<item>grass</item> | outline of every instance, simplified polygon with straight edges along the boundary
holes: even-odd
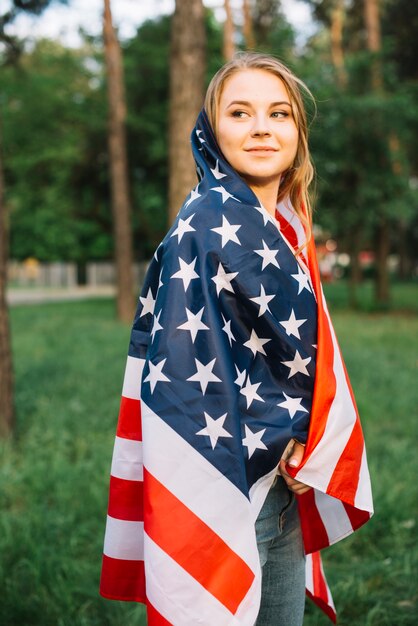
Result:
[[[13,307],[12,312],[13,344],[15,354],[17,426],[15,441],[1,441],[0,508],[0,583],[2,590],[0,623],[11,626],[145,626],[143,606],[102,600],[98,591],[109,470],[129,329],[114,321],[112,301],[99,301]],[[348,312],[341,307],[340,287],[330,286],[327,290],[330,301],[335,303],[333,316],[363,418],[375,496],[376,516],[359,532],[325,552],[325,564],[342,626],[405,626],[417,623],[417,565],[416,538],[417,497],[416,410],[418,399],[416,379],[418,319],[410,314],[372,314]],[[309,602],[306,613],[305,626],[321,626],[330,623]],[[415,301],[406,288],[404,301]]]

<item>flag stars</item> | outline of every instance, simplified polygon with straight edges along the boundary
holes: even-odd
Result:
[[[254,358],[258,352],[266,356],[266,353],[263,347],[268,342],[272,339],[258,337],[254,329],[253,329],[251,333],[250,339],[242,345],[248,348],[253,352]]]
[[[262,382],[256,383],[251,383],[249,375],[248,374],[247,380],[244,386],[240,389],[240,393],[246,397],[247,405],[247,410],[255,399],[259,401],[264,402],[257,392],[258,389]]]
[[[189,381],[196,381],[200,383],[201,389],[204,396],[209,382],[223,382],[212,371],[216,361],[216,357],[211,361],[205,365],[195,358],[196,369],[197,369],[196,373],[187,379]]]
[[[219,437],[226,437],[231,438],[232,436],[223,426],[228,413],[226,413],[216,419],[212,418],[208,413],[204,412],[206,423],[206,427],[197,432],[196,435],[207,436],[209,437],[212,449],[215,449]]]
[[[151,343],[153,342],[156,332],[157,332],[164,329],[163,328],[159,321],[162,312],[162,308],[156,317],[155,315],[153,319],[153,324],[152,328],[151,333],[150,332],[152,338]]]
[[[271,312],[269,308],[268,304],[276,295],[266,295],[263,284],[260,287],[260,296],[249,299],[256,303],[260,307],[258,315],[260,317],[267,311]]]
[[[194,229],[190,224],[190,223],[193,218],[195,214],[193,214],[184,220],[180,218],[177,227],[170,237],[172,237],[177,235],[178,239],[178,243],[180,243],[185,233],[195,231],[195,227]]]
[[[231,194],[221,185],[222,186],[210,188],[212,192],[213,191],[220,193],[222,197],[222,202],[224,205],[226,201],[231,198],[232,199],[238,202],[241,202]]]
[[[261,440],[266,430],[265,428],[259,431],[253,432],[250,429],[246,424],[245,426],[245,436],[242,441],[243,445],[248,448],[248,458],[250,458],[257,449],[265,450],[269,449],[267,447]]]
[[[219,295],[222,289],[234,293],[234,289],[231,285],[231,281],[238,275],[238,272],[232,273],[227,273],[221,263],[219,263],[218,268],[217,274],[212,278],[216,285],[217,295]]]
[[[311,376],[310,375],[306,367],[311,361],[311,357],[306,357],[308,358],[303,359],[297,349],[294,357],[295,358],[291,361],[280,362],[284,365],[289,368],[289,372],[288,379],[292,377],[297,373],[301,373],[307,376]]]
[[[239,246],[241,243],[236,234],[236,233],[241,227],[241,225],[231,225],[224,215],[222,218],[222,226],[210,229],[220,235],[222,239],[221,246],[223,248],[230,241],[237,243]]]
[[[308,319],[301,319],[297,320],[295,316],[294,309],[293,311],[293,307],[289,318],[286,322],[285,320],[279,322],[285,329],[288,336],[292,335],[298,339],[300,339],[299,327],[303,325]]]
[[[270,264],[280,269],[279,263],[276,258],[277,254],[280,251],[277,249],[272,249],[268,248],[267,244],[262,239],[263,249],[258,250],[254,250],[255,253],[262,257],[263,260],[262,265],[262,271]]]
[[[231,347],[232,345],[232,341],[236,341],[231,329],[231,320],[227,321],[226,321],[225,317],[221,313],[224,324],[225,325],[221,328],[226,334],[229,340],[230,344]]]
[[[240,387],[242,387],[244,384],[246,376],[246,371],[245,369],[241,372],[236,364],[235,363],[236,374],[237,372],[237,377],[234,382],[236,384]]]
[[[186,208],[195,200],[201,196],[201,195],[198,191],[199,184],[190,192],[190,196],[184,205],[184,208]]]
[[[258,211],[262,216],[263,218],[264,226],[266,226],[269,220],[269,215],[266,209],[263,208],[265,207],[259,206],[254,206],[254,209]]]
[[[309,292],[311,292],[311,288],[310,288],[308,275],[302,270],[300,266],[298,266],[298,273],[296,274],[291,274],[291,275],[298,283],[298,295],[305,289]]]
[[[149,373],[143,382],[150,382],[151,393],[153,393],[156,385],[159,381],[170,382],[170,380],[162,371],[163,368],[167,359],[165,358],[155,365],[150,361],[148,362],[149,366]]]
[[[205,307],[202,307],[198,313],[194,314],[187,308],[186,309],[187,321],[177,327],[179,329],[185,330],[189,331],[191,335],[192,343],[194,343],[199,330],[209,330],[208,326],[202,322],[202,317]]]
[[[216,164],[214,169],[211,168],[211,171],[214,177],[218,180],[223,178],[227,175],[219,171],[219,160],[216,160]]]
[[[293,398],[289,396],[284,392],[282,392],[286,400],[283,402],[277,404],[277,406],[283,407],[289,411],[290,418],[293,419],[297,411],[308,412],[301,404],[302,398]]]
[[[177,278],[182,280],[185,292],[186,292],[191,280],[199,278],[199,276],[194,269],[196,263],[197,257],[195,257],[193,261],[189,264],[180,257],[179,258],[180,269],[170,277],[173,278]]]
[[[149,288],[146,297],[144,297],[140,296],[140,302],[142,303],[143,307],[140,316],[141,317],[149,313],[152,314],[154,313],[155,304],[156,300],[153,297],[151,288]]]

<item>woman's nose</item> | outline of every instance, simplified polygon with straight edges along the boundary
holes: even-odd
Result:
[[[263,115],[259,115],[254,117],[254,121],[252,129],[252,136],[263,136],[272,134],[269,125],[269,121],[267,117]]]

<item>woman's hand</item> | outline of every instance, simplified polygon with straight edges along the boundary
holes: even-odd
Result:
[[[280,472],[286,483],[288,488],[296,494],[301,495],[307,492],[311,487],[291,477],[286,470],[286,463],[291,467],[297,468],[300,464],[304,455],[304,446],[292,439],[285,451],[279,465]]]

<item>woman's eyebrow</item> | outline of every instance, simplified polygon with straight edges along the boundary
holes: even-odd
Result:
[[[228,108],[234,105],[251,106],[252,106],[251,102],[242,100],[235,100],[231,102],[230,102],[228,106],[226,107]],[[268,106],[273,107],[283,105],[287,105],[291,108],[291,103],[287,101],[276,101],[278,102],[273,102]]]

